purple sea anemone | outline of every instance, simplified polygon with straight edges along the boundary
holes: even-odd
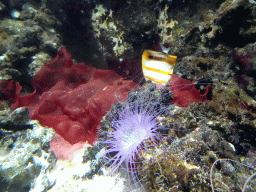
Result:
[[[138,91],[130,92],[127,102],[118,103],[112,107],[112,108],[104,118],[99,133],[99,140],[104,148],[104,156],[107,160],[106,165],[109,165],[109,174],[111,175],[121,167],[124,167],[128,174],[128,178],[134,183],[138,181],[138,176],[137,176],[140,153],[146,148],[146,143],[153,143],[161,137],[161,135],[158,130],[160,129],[159,123],[156,118],[161,114],[165,113],[170,103],[171,96],[169,92],[170,91],[157,89],[150,87],[143,87]]]

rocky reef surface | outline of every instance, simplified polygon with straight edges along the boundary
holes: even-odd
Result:
[[[191,82],[201,94],[207,93],[207,99],[203,102],[193,102],[187,107],[174,106],[158,118],[159,123],[166,128],[165,136],[152,147],[148,147],[139,154],[137,176],[143,187],[136,190],[155,191],[253,191],[256,187],[255,175],[256,171],[256,51],[256,2],[252,0],[145,0],[140,1],[108,0],[90,0],[26,1],[9,0],[0,2],[0,108],[1,112],[0,131],[0,191],[92,191],[96,189],[95,183],[104,182],[105,189],[111,191],[125,191],[130,186],[125,186],[125,174],[120,170],[114,177],[106,176],[107,164],[103,170],[99,146],[86,146],[75,154],[72,161],[60,161],[50,148],[50,143],[55,132],[52,128],[40,126],[39,121],[30,120],[28,107],[10,109],[17,92],[13,91],[9,95],[3,90],[15,90],[14,85],[5,88],[6,81],[16,81],[23,87],[19,90],[24,96],[34,92],[32,81],[38,71],[55,57],[63,46],[72,54],[74,65],[83,62],[98,69],[110,69],[126,78],[142,84],[141,61],[142,52],[146,49],[160,51],[160,44],[170,48],[169,53],[178,57],[173,73]],[[146,83],[143,87],[129,93],[136,95],[136,100],[142,97],[148,85]],[[107,116],[119,113],[114,106],[103,118],[102,126],[109,124]],[[147,89],[149,95],[155,98],[158,88]],[[175,91],[180,91],[188,85],[176,85]],[[120,105],[125,105],[125,101],[121,101]],[[67,78],[71,82],[75,79]],[[207,86],[213,87],[210,91]],[[189,94],[185,97],[190,98]]]

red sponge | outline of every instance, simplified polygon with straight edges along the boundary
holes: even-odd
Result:
[[[204,94],[200,93],[200,92],[197,88],[196,90],[196,85],[192,82],[190,81],[179,77],[178,75],[172,74],[171,77],[170,82],[169,80],[170,87],[173,97],[172,103],[174,103],[180,107],[188,107],[191,103],[196,102],[202,102],[210,99],[211,98],[206,97],[211,95],[212,87],[213,86],[209,85],[206,86]]]
[[[71,55],[64,49],[62,49],[54,60],[43,67],[34,78],[32,81],[36,91],[29,96],[21,97],[19,96],[16,101],[12,106],[13,109],[24,105],[30,107],[31,118],[39,120],[41,124],[54,128],[58,134],[71,144],[88,141],[91,145],[94,142],[97,136],[97,126],[99,125],[102,118],[115,102],[125,99],[128,92],[136,85],[133,81],[124,80],[112,70],[99,70],[88,66],[83,63],[75,64],[72,60]]]

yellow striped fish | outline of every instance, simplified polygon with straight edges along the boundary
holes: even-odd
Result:
[[[171,77],[170,74],[172,74],[175,63],[177,59],[177,56],[168,55],[168,54],[162,52],[158,52],[149,50],[145,50],[143,53],[142,58],[142,70],[145,78],[154,82],[159,83],[166,85]]]

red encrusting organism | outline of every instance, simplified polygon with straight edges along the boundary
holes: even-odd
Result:
[[[0,90],[1,88],[0,96],[0,100],[8,100],[12,102],[16,100],[17,96],[19,95],[22,88],[19,83],[13,80],[4,80],[0,81]]]
[[[170,86],[169,89],[171,90],[173,97],[172,103],[180,107],[188,107],[191,103],[196,102],[203,102],[207,100],[211,99],[211,95],[212,87],[211,85],[207,85],[205,89],[203,95],[197,88],[196,90],[196,85],[192,82],[188,80],[181,78],[177,75],[173,74],[171,74],[171,78],[169,81]]]
[[[251,61],[251,54],[247,53],[242,53],[236,52],[235,57],[234,55],[235,61],[236,61],[238,66],[239,66],[239,70],[234,70],[235,72],[235,78],[238,85],[241,88],[246,84],[248,83],[247,76],[247,72],[250,71],[248,72],[252,71]]]
[[[64,140],[71,144],[75,144],[79,142],[87,142],[91,144],[97,139],[97,127],[99,125],[102,118],[115,102],[123,100],[127,97],[127,93],[137,85],[129,80],[124,80],[118,74],[111,70],[101,70],[90,67],[83,63],[75,64],[72,59],[71,55],[64,49],[62,49],[54,60],[41,68],[32,81],[35,91],[31,94],[27,96],[17,96],[12,106],[13,109],[23,106],[29,106],[31,118],[39,120],[42,125],[54,128],[59,137],[61,136]]]

